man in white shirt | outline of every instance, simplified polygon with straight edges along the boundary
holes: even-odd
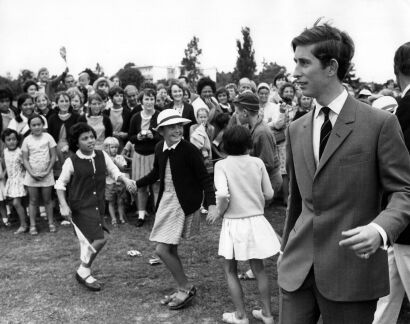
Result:
[[[354,53],[354,44],[349,35],[327,24],[316,24],[312,28],[306,29],[292,41],[296,64],[294,75],[304,95],[315,98],[317,103],[316,108],[290,125],[287,132],[287,166],[290,183],[290,193],[281,249],[283,253],[278,261],[278,282],[281,289],[280,324],[315,324],[321,314],[324,324],[354,323],[371,323],[378,298],[388,294],[389,288],[387,256],[384,248],[393,243],[410,221],[410,158],[405,146],[397,118],[392,114],[372,108],[348,95],[342,84]],[[385,210],[381,210],[381,192],[388,193],[390,200]]]

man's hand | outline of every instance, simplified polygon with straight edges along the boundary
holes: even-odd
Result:
[[[358,257],[366,259],[375,252],[381,246],[382,242],[382,238],[380,234],[374,226],[370,225],[360,226],[353,229],[347,231],[343,231],[341,235],[346,238],[339,242],[340,246],[349,248],[349,249],[353,250]]]
[[[137,187],[135,181],[125,178],[124,179],[124,183],[126,187],[127,191],[128,191],[133,194],[135,194],[137,190]]]
[[[212,224],[219,218],[219,214],[215,205],[211,205],[209,206],[208,207],[208,214],[206,218],[208,224]]]

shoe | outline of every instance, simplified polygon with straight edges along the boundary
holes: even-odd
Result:
[[[118,227],[117,221],[114,219],[111,221],[112,226],[114,227]]]
[[[274,321],[273,316],[268,317],[263,315],[262,310],[263,309],[260,309],[256,310],[252,310],[252,314],[254,318],[259,320],[263,322],[265,324],[274,324]]]
[[[27,229],[29,228],[25,227],[20,226],[14,233],[16,235],[22,234],[27,232],[29,230]]]
[[[36,227],[30,227],[29,234],[33,236],[38,235],[38,231],[37,231]]]
[[[251,269],[249,269],[249,270],[243,273],[239,274],[238,273],[238,278],[242,280],[254,280],[256,279]]]
[[[137,220],[136,227],[142,227],[145,221],[145,219],[138,218]]]
[[[119,222],[120,224],[124,224],[127,222],[123,219],[120,219]]]
[[[226,323],[237,324],[249,324],[249,319],[246,317],[241,318],[241,319],[236,317],[236,312],[226,312],[228,313],[224,313],[222,317],[222,321]]]
[[[97,280],[91,283],[87,282],[87,278],[91,277],[91,275],[87,276],[88,277],[82,278],[76,271],[76,276],[75,276],[78,282],[83,285],[88,289],[92,291],[99,291],[101,290],[101,286]]]
[[[196,287],[192,286],[190,290],[180,289],[178,289],[178,291],[173,299],[168,304],[169,309],[172,310],[177,310],[185,307],[189,305],[195,296],[197,291]],[[186,297],[182,297],[181,299],[181,295]]]
[[[160,304],[166,306],[164,305],[168,305],[175,297],[177,293],[177,291],[174,292],[169,295],[165,295],[163,299],[160,300]]]
[[[57,230],[55,225],[53,224],[51,224],[50,223],[49,228],[50,233],[55,233]]]
[[[3,218],[2,221],[3,219],[3,223],[5,227],[10,227],[11,225],[11,224],[8,219],[9,218]]]

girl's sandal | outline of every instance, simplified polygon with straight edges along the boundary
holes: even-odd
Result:
[[[160,300],[160,304],[165,306],[169,304],[175,297],[177,294],[177,292],[174,292],[170,295],[165,295],[163,299]]]
[[[117,221],[114,219],[111,221],[112,226],[114,227],[118,227]]]
[[[50,224],[49,227],[50,234],[51,233],[55,233],[56,231],[56,226],[54,224]]]
[[[186,307],[192,300],[195,296],[197,291],[195,286],[192,286],[190,290],[180,289],[178,289],[178,291],[173,299],[168,304],[169,309],[172,310],[177,310]]]
[[[242,280],[254,280],[256,279],[252,271],[253,270],[249,270],[245,272],[244,273],[238,274],[238,278]]]
[[[16,235],[22,234],[27,232],[28,230],[28,228],[26,227],[22,227],[22,226],[18,228],[14,233]]]
[[[29,234],[33,236],[38,235],[38,231],[37,231],[36,227],[30,227]]]

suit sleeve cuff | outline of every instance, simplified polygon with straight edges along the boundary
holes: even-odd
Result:
[[[387,235],[384,229],[379,225],[375,223],[370,223],[371,227],[372,226],[378,231],[382,238],[383,243],[381,247],[380,248],[384,250],[387,250],[388,246],[387,245]]]

